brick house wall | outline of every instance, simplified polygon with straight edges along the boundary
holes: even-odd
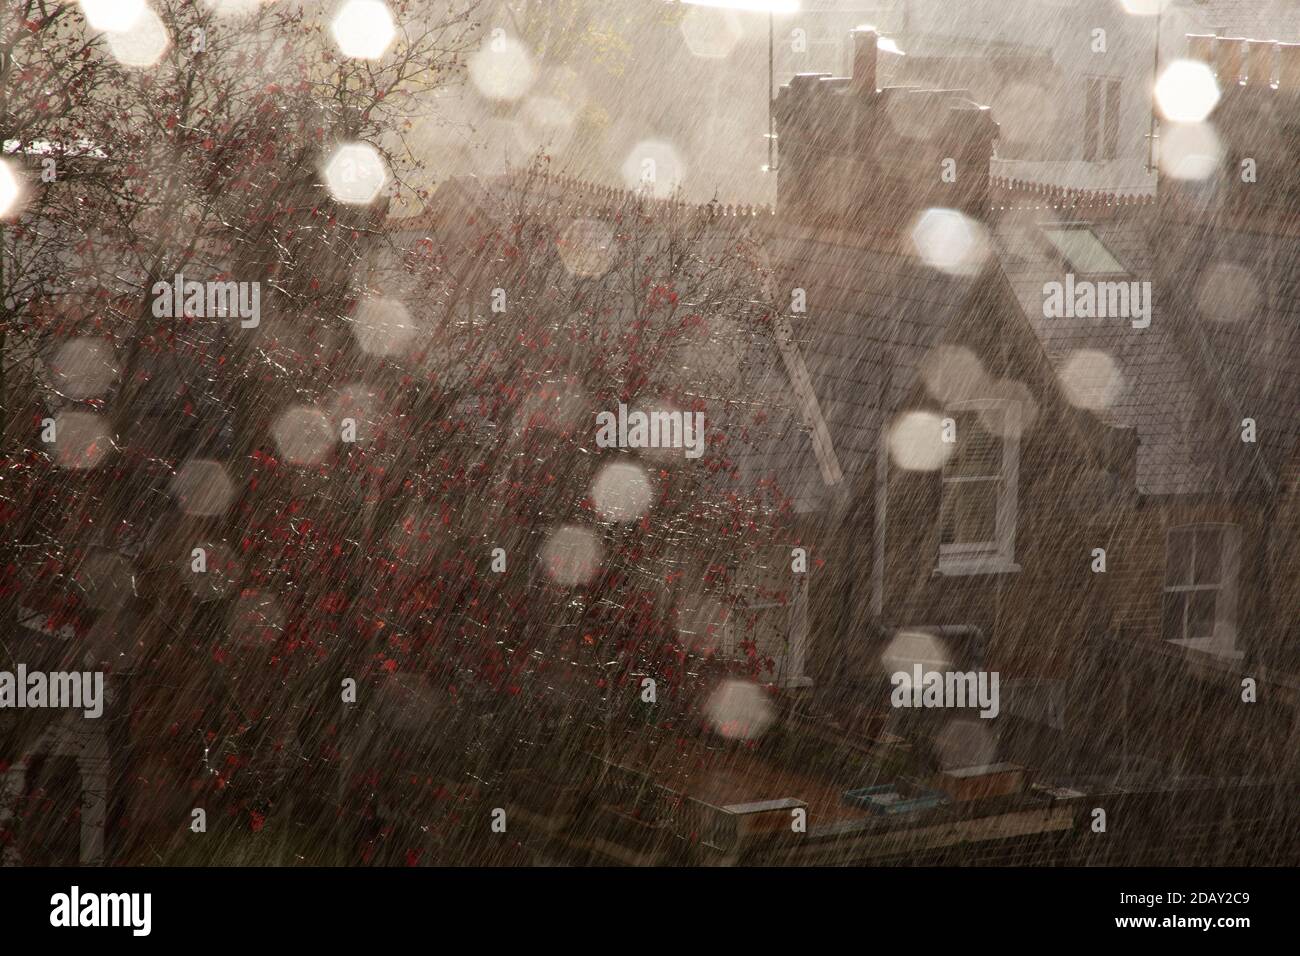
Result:
[[[1207,221],[1196,201],[1177,207],[1177,190],[1153,203],[1052,193],[1036,199],[1061,208],[1028,216],[1109,223],[1100,234],[1144,277],[1154,277],[1164,356],[1150,371],[1143,395],[1202,388],[1198,399],[1168,406],[1174,429],[1109,428],[1103,417],[1075,409],[1062,398],[1057,354],[1046,356],[1023,311],[1039,307],[994,268],[965,283],[909,270],[909,226],[927,206],[959,209],[1004,240],[986,175],[997,128],[987,114],[922,91],[875,90],[875,34],[861,33],[851,78],[796,77],[777,101],[783,147],[779,207],[773,243],[789,284],[808,291],[809,317],[793,317],[844,467],[844,484],[824,509],[805,517],[802,532],[825,562],[814,574],[810,609],[810,672],[819,686],[865,685],[866,697],[888,706],[879,654],[898,630],[923,625],[967,625],[983,634],[986,666],[1013,680],[1060,682],[1066,702],[1063,731],[1048,742],[1079,773],[1151,763],[1182,777],[1263,777],[1296,760],[1286,755],[1296,732],[1295,693],[1275,664],[1294,631],[1295,590],[1275,549],[1297,519],[1296,500],[1261,483],[1247,452],[1238,463],[1240,413],[1231,389],[1204,390],[1203,382],[1265,382],[1254,400],[1273,426],[1294,428],[1294,411],[1279,405],[1275,379],[1246,364],[1207,365],[1205,355],[1232,354],[1230,343],[1213,339],[1203,349],[1185,277],[1204,267]],[[991,377],[1020,383],[1037,419],[1021,436],[1014,571],[938,574],[940,473],[877,467],[878,448],[898,414],[917,409],[946,413],[915,375],[919,357],[939,346],[960,346],[977,356]],[[1164,625],[1169,531],[1195,525],[1229,525],[1238,529],[1235,657],[1169,644]],[[1209,471],[1206,489],[1180,477],[1178,454],[1161,459],[1156,443],[1182,441]],[[1271,267],[1264,282],[1271,304],[1291,302],[1284,272]],[[1168,471],[1157,494],[1139,488],[1139,461]],[[1242,679],[1269,686],[1252,705],[1242,701]],[[945,183],[938,171],[944,157],[957,158],[957,183]],[[1106,549],[1106,572],[1092,570],[1093,548]],[[1271,433],[1263,452],[1286,446]],[[792,237],[803,226],[818,239]],[[1005,270],[1016,256],[999,252]]]

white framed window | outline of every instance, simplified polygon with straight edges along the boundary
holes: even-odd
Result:
[[[1237,582],[1240,559],[1240,528],[1226,524],[1196,524],[1169,529],[1167,540],[1162,623],[1163,638],[1169,642],[1222,656],[1240,657],[1236,647],[1237,623]]]
[[[1018,497],[1020,405],[1013,401],[985,400],[961,403],[948,409],[946,416],[955,428],[955,447],[943,466],[939,521],[939,572],[944,574],[995,573],[1020,570],[1015,563],[1015,538]]]
[[[1121,79],[1116,77],[1098,76],[1087,76],[1085,80],[1085,98],[1083,159],[1088,162],[1108,161],[1118,157]]]

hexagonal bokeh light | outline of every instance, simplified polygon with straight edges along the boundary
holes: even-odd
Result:
[[[1155,85],[1155,98],[1163,116],[1172,121],[1186,123],[1199,123],[1212,113],[1221,95],[1214,74],[1208,65],[1199,61],[1182,59],[1173,61],[1164,69]]]
[[[772,722],[775,716],[773,707],[767,695],[762,688],[753,682],[738,680],[728,680],[719,685],[709,698],[706,708],[710,723],[714,731],[725,738],[736,740],[752,740],[760,737]]]
[[[585,584],[592,580],[598,572],[603,558],[603,549],[597,536],[590,529],[569,525],[560,527],[552,532],[543,546],[540,555],[543,568],[550,578],[561,585],[574,586]]]
[[[359,302],[353,322],[353,332],[361,349],[370,355],[389,356],[399,354],[416,336],[419,328],[406,306],[399,300],[381,297],[368,297]]]
[[[900,673],[911,676],[915,665],[921,665],[923,671],[945,669],[949,664],[949,652],[942,639],[923,631],[901,631],[893,637],[880,656],[880,664],[886,674]],[[907,686],[912,686],[909,679]]]
[[[607,223],[594,219],[577,219],[567,225],[556,241],[557,251],[567,270],[576,277],[598,277],[604,275],[613,265],[615,235],[612,227]]]
[[[145,12],[147,8],[145,0],[78,0],[89,25],[95,29],[111,32],[123,32],[132,29],[138,20]]]
[[[674,147],[666,142],[647,140],[639,143],[629,152],[622,166],[622,175],[628,190],[647,192],[655,198],[669,197],[684,180],[685,169],[681,159]]]
[[[1116,363],[1107,353],[1092,349],[1080,349],[1070,353],[1060,371],[1059,376],[1066,397],[1073,406],[1091,410],[1099,410],[1112,406],[1123,387],[1123,378]]]
[[[13,166],[7,161],[0,157],[0,218],[5,217],[16,208],[21,188]]]
[[[1121,6],[1127,14],[1134,16],[1154,16],[1162,12],[1170,6],[1172,0],[1121,0]]]
[[[337,437],[327,416],[318,409],[305,406],[294,406],[283,413],[272,426],[272,434],[280,454],[290,463],[296,465],[313,465],[323,461],[335,444]]]
[[[654,491],[644,468],[633,462],[613,462],[603,467],[594,480],[591,491],[593,505],[598,515],[604,520],[614,522],[631,522],[637,520],[647,513],[653,499]]]
[[[282,607],[268,590],[248,588],[241,591],[236,601],[230,620],[230,634],[235,644],[247,647],[263,646],[274,643],[284,631],[286,616]]]
[[[520,99],[529,91],[536,77],[536,69],[526,48],[516,39],[498,29],[493,31],[491,39],[470,57],[468,64],[469,78],[480,94],[491,100],[512,101]]]
[[[171,43],[164,23],[151,8],[145,8],[132,27],[127,30],[106,33],[109,48],[114,57],[124,66],[137,69],[150,67],[157,64]]]
[[[334,198],[340,202],[359,205],[369,204],[380,194],[388,180],[386,165],[376,148],[366,143],[348,143],[337,148],[327,163],[324,172],[327,187]]]
[[[119,373],[115,353],[109,339],[92,337],[79,337],[63,344],[49,363],[53,386],[66,397],[75,400],[99,397],[109,390]]]
[[[263,0],[205,0],[205,5],[220,17],[233,18],[251,15],[261,6]]]
[[[1162,172],[1174,179],[1193,181],[1210,179],[1221,167],[1223,156],[1223,148],[1211,122],[1199,122],[1187,124],[1169,123],[1161,132],[1158,142],[1158,159]]]
[[[943,441],[943,421],[940,416],[932,412],[919,410],[906,412],[896,420],[889,433],[888,444],[891,457],[895,464],[904,470],[915,471],[933,471],[942,467],[952,452],[955,445]]]
[[[744,32],[739,18],[734,11],[707,6],[692,5],[687,11],[679,24],[679,29],[692,55],[703,58],[720,59],[728,57],[744,37]]]
[[[382,57],[392,43],[396,33],[395,23],[387,4],[379,0],[348,0],[339,11],[332,22],[332,31],[339,48],[346,56],[364,59],[377,59]]]
[[[89,412],[65,411],[56,416],[55,424],[54,459],[60,467],[77,470],[94,468],[101,464],[113,447],[113,437],[106,418]]]
[[[924,262],[936,269],[951,274],[968,276],[977,273],[987,257],[988,245],[983,228],[980,224],[955,209],[932,208],[924,211],[918,218],[912,228],[911,234],[914,247]]]
[[[171,491],[176,500],[177,507],[185,514],[208,517],[222,514],[231,504],[235,493],[234,486],[223,465],[216,461],[205,459],[190,459],[180,466],[171,483]]]
[[[782,14],[799,12],[800,8],[799,0],[682,0],[688,5],[756,12]]]

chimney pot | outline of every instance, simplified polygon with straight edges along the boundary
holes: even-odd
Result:
[[[1186,37],[1188,58],[1203,62],[1213,67],[1214,63],[1213,51],[1215,39],[1213,34],[1206,35],[1188,34]]]
[[[1278,89],[1295,92],[1300,90],[1300,43],[1279,43]]]
[[[1273,41],[1259,41],[1253,40],[1248,42],[1247,49],[1247,83],[1253,87],[1261,87],[1270,86],[1272,82],[1274,63],[1274,53],[1276,45]]]
[[[1245,39],[1240,37],[1220,37],[1215,47],[1216,71],[1220,86],[1225,87],[1238,84],[1243,68]]]
[[[853,71],[851,89],[854,96],[860,97],[874,96],[877,91],[877,70],[879,34],[874,30],[852,30],[851,34],[853,41]]]

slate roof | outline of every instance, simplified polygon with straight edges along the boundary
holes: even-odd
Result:
[[[882,423],[891,421],[915,385],[921,361],[959,319],[971,319],[967,299],[980,279],[955,277],[930,269],[902,247],[858,242],[851,237],[785,222],[772,229],[764,246],[777,268],[782,289],[805,288],[808,314],[792,316],[793,334],[833,443],[833,452],[848,484],[873,470],[877,435]],[[826,503],[837,490],[828,486],[812,448],[810,425],[795,402],[785,411],[793,420],[765,455],[744,464],[753,472],[771,474],[788,494],[794,489],[797,504],[807,508]],[[755,374],[789,379],[775,346],[766,357],[751,358]]]
[[[1068,268],[1041,230],[1058,215],[1046,209],[1007,213],[991,229],[994,259],[1058,375],[1076,350],[1102,351],[1115,362],[1121,381],[1110,405],[1095,412],[1104,423],[1137,431],[1137,490],[1144,495],[1195,495],[1229,491],[1251,468],[1241,466],[1257,454],[1266,480],[1276,474],[1300,441],[1300,240],[1233,236],[1225,242],[1206,229],[1181,236],[1181,259],[1170,276],[1158,276],[1152,209],[1089,224],[1099,239],[1137,281],[1152,281],[1155,303],[1150,328],[1138,329],[1124,318],[1046,318],[1043,314],[1043,283],[1062,280]],[[784,223],[767,244],[787,287],[804,287],[810,304],[808,315],[795,317],[794,333],[845,474],[859,475],[872,467],[877,430],[900,411],[925,356],[958,322],[971,321],[972,282],[996,286],[995,273],[979,279],[958,278],[930,269],[903,249],[889,250]],[[1202,274],[1212,263],[1251,264],[1260,275],[1260,305],[1248,315],[1218,316],[1188,305],[1201,297],[1171,294],[1170,284]],[[798,488],[809,506],[831,493],[819,480],[804,421],[786,431],[786,446],[751,466],[771,471],[786,488]],[[1258,446],[1239,443],[1239,423],[1245,416],[1257,419]],[[783,376],[778,359],[768,359],[766,375]]]
[[[774,479],[781,493],[790,499],[796,513],[820,512],[831,500],[835,491],[826,484],[818,466],[810,427],[788,396],[785,401],[768,407],[769,430],[752,444],[732,452],[738,471],[737,480],[739,487],[753,489],[760,480]],[[787,394],[791,385],[776,349],[755,348],[747,363],[744,380],[745,386],[766,393],[780,389]]]
[[[1104,351],[1115,362],[1123,381],[1111,405],[1098,413],[1109,423],[1138,429],[1137,480],[1139,493],[1150,495],[1189,495],[1225,490],[1225,476],[1241,476],[1246,458],[1259,451],[1267,480],[1294,449],[1300,394],[1300,335],[1296,312],[1300,311],[1300,267],[1294,264],[1300,248],[1270,251],[1266,236],[1249,243],[1236,234],[1226,244],[1210,230],[1183,229],[1168,236],[1179,243],[1176,270],[1160,276],[1151,217],[1128,216],[1090,223],[1094,233],[1136,280],[1152,280],[1155,302],[1150,328],[1136,330],[1127,319],[1047,318],[1043,315],[1043,283],[1062,280],[1068,269],[1040,229],[1053,215],[1045,211],[1008,216],[995,229],[997,256],[1022,308],[1058,371],[1076,349]],[[1214,263],[1233,265],[1260,274],[1258,304],[1245,315],[1246,302],[1200,297],[1194,285]],[[1239,422],[1254,417],[1259,425],[1258,450],[1239,442]],[[1265,275],[1260,262],[1289,263]],[[1238,314],[1207,314],[1217,308]]]
[[[1152,280],[1156,304],[1149,329],[1135,329],[1127,319],[1044,318],[1043,283],[1062,280],[1068,266],[1042,233],[1044,224],[1086,217],[1086,211],[1008,210],[989,225],[995,269],[979,277],[957,277],[929,268],[915,256],[903,237],[892,240],[803,226],[776,218],[761,224],[766,253],[777,268],[780,289],[805,288],[809,313],[792,317],[793,336],[833,444],[833,454],[848,483],[873,469],[878,429],[895,416],[917,380],[921,361],[958,323],[979,321],[980,304],[971,295],[997,289],[998,269],[1058,374],[1076,349],[1100,350],[1115,362],[1122,382],[1110,405],[1096,413],[1103,422],[1137,431],[1137,490],[1144,495],[1193,495],[1218,491],[1241,449],[1232,417],[1254,417],[1259,425],[1258,453],[1265,474],[1275,474],[1297,445],[1296,411],[1300,403],[1300,241],[1235,235],[1225,243],[1211,231],[1186,229],[1177,237],[1181,257],[1168,276],[1157,276],[1154,206],[1123,211],[1089,223],[1095,234],[1136,281]],[[735,449],[743,487],[760,478],[774,478],[800,511],[817,510],[836,494],[814,449],[812,422],[792,392],[791,375],[776,342],[750,342],[743,357],[743,389],[770,409],[770,432],[755,446]],[[1169,286],[1189,281],[1213,263],[1238,263],[1260,273],[1261,307],[1244,321],[1189,308],[1187,289],[1175,295]]]
[[[1104,352],[1116,363],[1122,382],[1112,404],[1098,413],[1108,423],[1138,430],[1137,472],[1138,492],[1145,494],[1188,494],[1205,488],[1214,479],[1194,424],[1195,395],[1189,370],[1172,337],[1157,293],[1150,328],[1138,330],[1123,318],[1044,318],[1043,285],[1050,281],[1062,281],[1068,268],[1041,232],[1042,218],[1027,216],[1007,216],[995,230],[995,248],[1002,268],[1020,304],[1055,367],[1060,370],[1076,350],[1086,349]],[[1093,232],[1135,278],[1152,278],[1153,262],[1147,239],[1130,223],[1095,223]]]

